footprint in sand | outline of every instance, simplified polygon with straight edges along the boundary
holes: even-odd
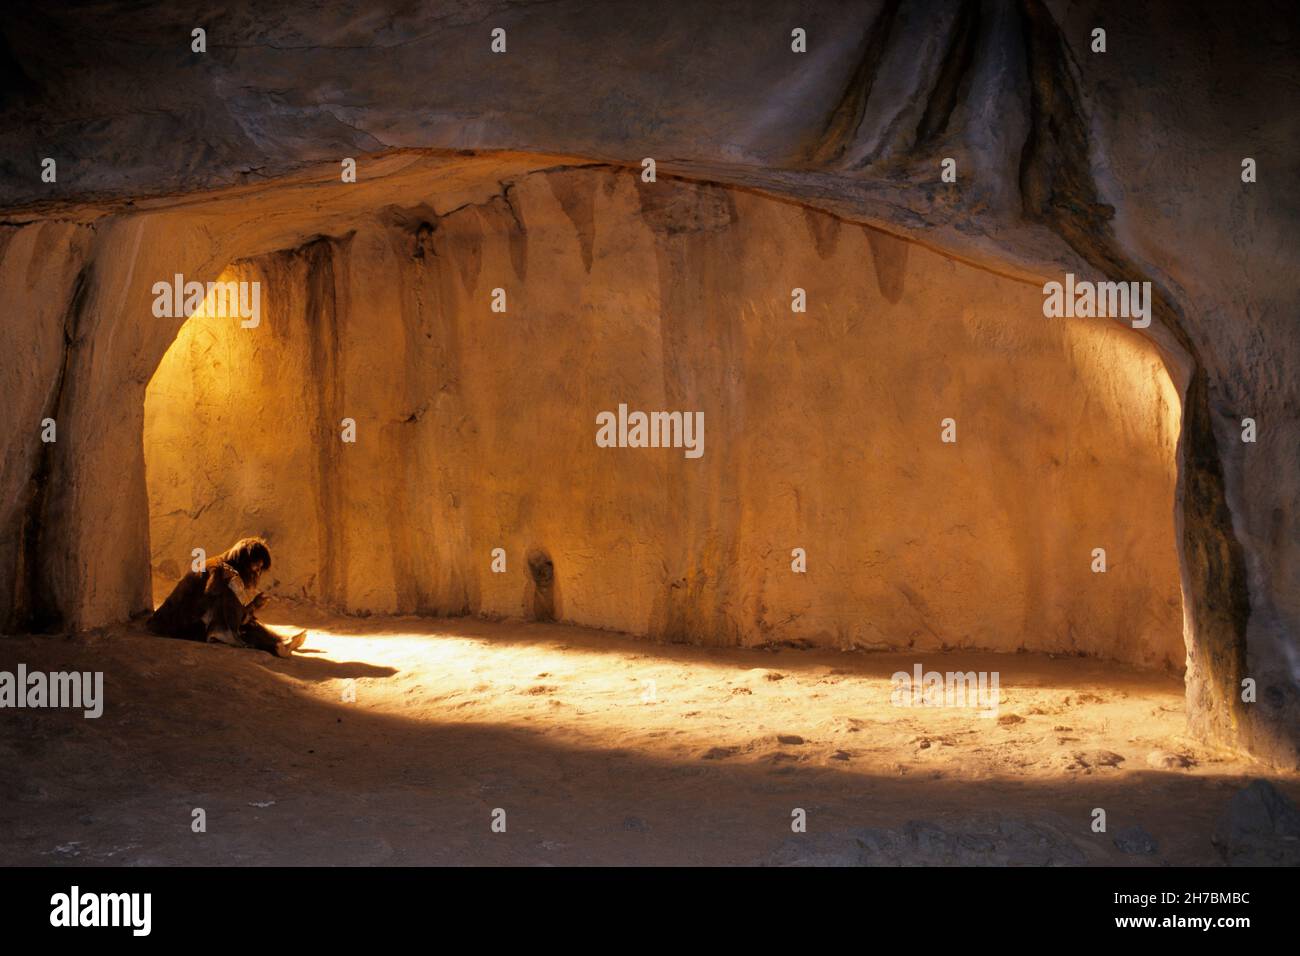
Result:
[[[1154,750],[1148,754],[1146,761],[1148,765],[1156,769],[1165,770],[1183,770],[1196,766],[1197,760],[1186,754],[1160,750]]]
[[[710,760],[717,760],[726,759],[734,756],[740,752],[740,747],[712,747],[702,755],[701,759]]]
[[[1120,763],[1124,762],[1125,757],[1110,751],[1099,750],[1088,752],[1074,752],[1068,759],[1066,770],[1080,770],[1087,774],[1104,769],[1118,769]]]

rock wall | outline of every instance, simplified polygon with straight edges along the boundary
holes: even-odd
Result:
[[[215,552],[243,533],[264,533],[272,543],[278,592],[363,612],[533,614],[529,551],[551,558],[557,619],[692,642],[802,641],[845,648],[1034,648],[1181,668],[1184,655],[1173,509],[1179,400],[1155,349],[1135,333],[1104,321],[1043,318],[1041,290],[804,207],[718,187],[671,181],[647,185],[631,170],[590,168],[531,173],[487,200],[444,215],[396,203],[337,226],[337,235],[243,262],[221,276],[261,283],[263,324],[244,330],[236,319],[198,314],[184,325],[146,392],[144,431],[156,596],[182,571],[194,546]],[[623,403],[633,410],[703,412],[703,455],[689,459],[683,449],[597,447],[597,414]],[[1093,573],[1093,547],[1107,549],[1107,573]],[[491,550],[504,548],[507,573],[492,573]],[[792,312],[792,288],[807,293],[807,313]],[[941,441],[942,419],[955,419],[957,442]],[[792,572],[792,549],[807,554],[807,573]],[[356,442],[342,441],[342,419],[356,421]],[[506,313],[491,311],[495,288],[505,291]]]
[[[1294,764],[1300,724],[1300,356],[1296,285],[1299,68],[1294,51],[1300,11],[1286,0],[1119,6],[1095,0],[1022,0],[1018,3],[876,2],[856,6],[729,2],[664,10],[638,1],[514,3],[468,0],[454,5],[414,3],[389,16],[343,4],[227,5],[173,4],[144,18],[129,5],[23,7],[0,24],[0,125],[7,147],[0,169],[4,230],[39,222],[71,232],[51,246],[77,274],[22,315],[51,315],[72,349],[48,353],[49,322],[5,331],[36,377],[20,406],[86,410],[99,434],[113,431],[91,407],[123,388],[108,377],[133,364],[128,392],[143,387],[157,362],[153,341],[91,335],[101,306],[120,312],[130,269],[151,267],[156,224],[138,217],[128,233],[123,204],[208,188],[307,177],[347,156],[360,157],[363,180],[407,149],[525,149],[633,165],[655,156],[661,171],[775,194],[907,237],[1007,275],[1044,281],[1062,273],[1153,281],[1160,295],[1155,321],[1146,334],[1160,351],[1184,405],[1175,501],[1189,655],[1188,710],[1198,735]],[[6,437],[3,521],[23,541],[0,560],[26,617],[93,621],[123,612],[132,575],[72,542],[80,521],[117,540],[130,568],[148,554],[117,517],[98,515],[85,487],[117,468],[111,454],[71,465],[18,427]],[[186,232],[171,248],[196,269],[219,270],[231,262],[222,237]],[[248,224],[268,251],[297,247],[304,239],[283,221]],[[114,412],[113,428],[139,425],[136,402]],[[207,53],[190,51],[190,32],[201,23],[209,33]],[[509,53],[491,54],[489,30],[507,29]],[[942,158],[957,160],[958,183],[937,182]],[[791,27],[807,29],[808,53],[790,51]],[[1258,442],[1240,441],[1243,417],[1258,421]],[[58,159],[58,182],[40,180],[44,157]],[[1259,683],[1257,703],[1240,700],[1244,678]],[[143,466],[127,462],[124,479],[142,488]],[[1257,163],[1257,182],[1241,182],[1243,159]],[[1094,29],[1106,29],[1106,52],[1092,51]],[[86,589],[63,584],[95,570]],[[60,501],[42,498],[58,475]],[[6,384],[23,378],[0,359]],[[23,269],[5,262],[10,284]]]

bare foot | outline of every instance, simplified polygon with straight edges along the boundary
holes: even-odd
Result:
[[[277,656],[289,658],[293,652],[301,647],[305,641],[307,634],[307,630],[303,630],[287,638],[281,640],[276,649]]]

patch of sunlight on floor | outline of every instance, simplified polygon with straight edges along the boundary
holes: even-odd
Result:
[[[592,749],[629,750],[670,760],[811,764],[869,774],[920,773],[953,778],[1050,777],[1160,771],[1194,773],[1226,772],[1235,762],[1185,736],[1181,680],[1095,660],[1034,654],[952,653],[924,656],[785,649],[778,652],[657,644],[625,635],[560,625],[457,619],[360,619],[314,614],[284,616],[278,621],[310,628],[304,655],[392,668],[392,675],[354,679],[355,706],[421,722],[514,725],[565,744]],[[967,706],[900,706],[892,676],[920,663],[927,672],[998,674],[997,701],[966,698]],[[341,700],[348,688],[346,679],[303,684],[308,692]],[[277,670],[293,681],[294,661]]]

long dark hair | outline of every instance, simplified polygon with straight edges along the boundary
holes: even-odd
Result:
[[[261,562],[263,572],[271,566],[270,552],[264,540],[259,537],[247,537],[241,539],[215,560],[229,565],[236,570],[245,586],[251,586],[256,583],[257,577],[252,571],[254,563]]]

